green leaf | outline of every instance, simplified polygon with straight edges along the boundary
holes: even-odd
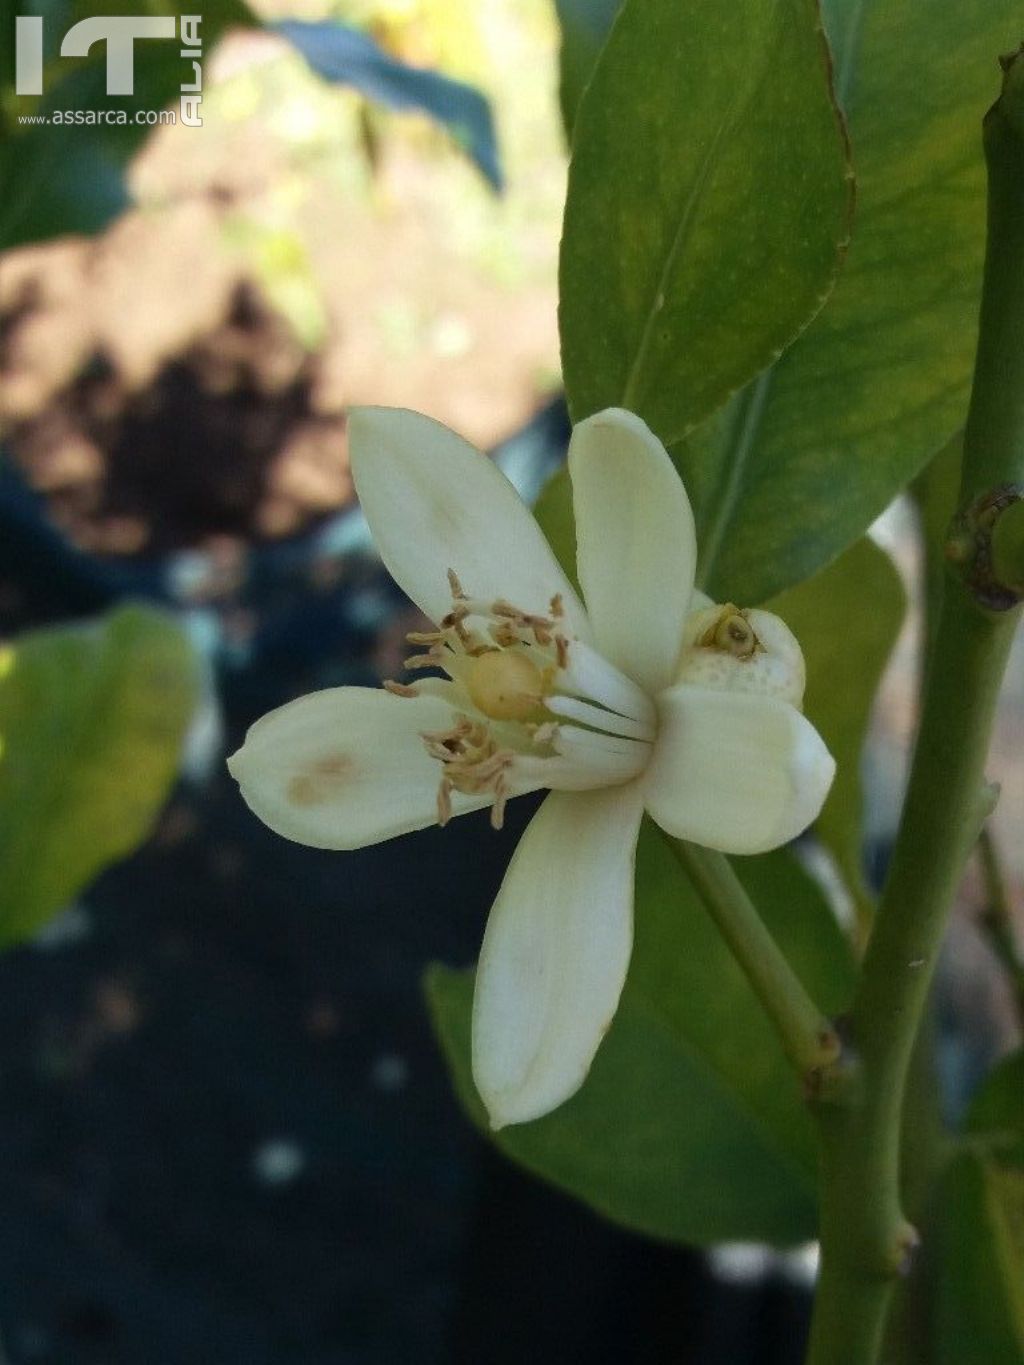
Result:
[[[612,30],[577,111],[560,262],[560,319],[565,385],[574,421],[610,404],[638,412],[666,443],[679,439],[773,359],[819,309],[832,284],[849,227],[851,187],[843,137],[829,85],[827,53],[814,0],[689,0],[628,0]]]
[[[975,1153],[963,1153],[955,1159],[946,1173],[941,1190],[942,1228],[937,1286],[934,1340],[938,1365],[1021,1365],[1024,1360],[1024,1169],[1000,1166],[995,1160]]]
[[[98,623],[47,629],[25,634],[0,650],[0,866],[0,943],[7,944],[28,937],[107,866],[128,854],[146,837],[176,775],[184,733],[194,708],[197,684],[195,660],[189,643],[168,618],[153,609],[126,606]]]
[[[984,238],[985,184],[980,138],[981,117],[999,91],[998,55],[1020,41],[1020,7],[1016,0],[948,4],[941,0],[834,0],[826,8],[827,27],[837,50],[837,90],[848,116],[857,176],[857,209],[853,241],[841,279],[826,309],[766,375],[674,453],[697,509],[703,580],[715,599],[757,601],[809,576],[853,541],[964,421],[973,358]]]
[[[727,1238],[750,1238],[785,1244],[813,1235],[816,1223],[814,1133],[796,1081],[760,1007],[659,831],[645,824],[638,852],[635,950],[621,1004],[583,1089],[563,1107],[537,1122],[501,1129],[492,1139],[507,1155],[627,1226],[670,1240],[704,1244]],[[835,1011],[847,1002],[854,976],[848,949],[817,889],[787,852],[737,861],[737,868],[803,979],[825,1010]],[[473,974],[434,967],[426,982],[434,1020],[463,1103],[474,1121],[486,1132],[486,1121],[470,1075],[469,1040]]]
[[[906,603],[901,580],[889,557],[866,537],[854,545],[826,570],[765,604],[789,625],[802,646],[808,671],[804,710],[824,738],[837,762],[836,777],[815,831],[832,852],[862,913],[869,913],[872,899],[864,878],[862,818],[863,806],[860,760],[872,706],[880,678],[902,624]]]
[[[1003,1160],[1012,1161],[1024,1167],[1024,1048],[1005,1058],[986,1079],[972,1103],[967,1117],[966,1128],[969,1133],[980,1135]]]

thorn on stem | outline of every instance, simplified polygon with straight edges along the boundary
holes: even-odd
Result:
[[[899,1229],[893,1244],[891,1255],[891,1262],[894,1272],[902,1278],[907,1278],[911,1272],[917,1252],[921,1245],[921,1238],[916,1228],[908,1222],[904,1222]]]

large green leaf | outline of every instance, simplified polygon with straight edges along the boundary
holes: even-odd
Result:
[[[836,778],[815,830],[832,852],[863,914],[872,900],[864,879],[862,822],[863,804],[860,759],[876,690],[905,614],[905,596],[898,573],[887,555],[869,539],[860,540],[828,568],[766,604],[784,619],[800,641],[808,668],[804,710],[822,734],[837,762]]]
[[[963,422],[974,348],[983,245],[985,195],[979,124],[999,85],[998,55],[1020,41],[1021,11],[1017,0],[830,0],[825,21],[837,51],[838,91],[849,118],[859,199],[852,244],[843,275],[826,309],[775,366],[675,453],[697,507],[704,581],[715,598],[760,600],[808,576],[850,544]]]
[[[181,632],[161,612],[128,606],[95,624],[39,630],[22,636],[0,650],[0,934],[0,943],[10,943],[31,934],[109,864],[130,853],[147,835],[177,771],[184,732],[196,702],[196,668],[193,652]]]
[[[819,309],[833,282],[849,226],[851,187],[843,137],[829,85],[828,57],[814,0],[688,0],[628,0],[615,23],[577,110],[560,263],[560,320],[564,379],[574,420],[616,403],[640,413],[666,443],[682,437],[774,358]]]
[[[814,1135],[799,1089],[764,1014],[660,833],[645,825],[638,853],[636,945],[622,1002],[583,1089],[564,1106],[537,1122],[502,1129],[493,1140],[511,1157],[624,1224],[659,1237],[695,1243],[745,1237],[785,1244],[813,1235],[816,1221]],[[738,861],[736,866],[801,975],[824,1008],[832,1012],[846,1003],[853,974],[846,945],[815,887],[787,852]],[[433,968],[427,980],[433,1015],[462,1100],[474,1121],[486,1131],[486,1121],[470,1076],[469,1043],[472,974]]]

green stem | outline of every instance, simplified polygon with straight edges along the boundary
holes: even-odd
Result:
[[[861,1067],[858,1094],[849,1105],[822,1105],[819,1110],[823,1152],[821,1233],[823,1261],[808,1365],[870,1365],[876,1359],[892,1290],[916,1239],[901,1209],[900,1171],[901,1123],[909,1064],[943,938],[947,916],[969,853],[994,798],[983,772],[998,691],[1015,624],[1013,619],[991,620],[961,593],[949,592],[940,617],[923,717],[899,836],[849,1024]]]
[[[852,1044],[859,1061],[857,1084],[841,1103],[818,1104],[822,1149],[821,1272],[807,1365],[875,1365],[894,1286],[916,1243],[916,1234],[903,1216],[900,1175],[901,1136],[909,1066],[951,906],[967,859],[996,795],[983,779],[992,721],[1019,611],[986,612],[965,584],[948,584],[939,614],[910,781],[894,854],[849,1022]],[[985,121],[989,177],[989,233],[976,372],[966,433],[961,490],[962,508],[1024,475],[1024,137],[1018,137],[1006,101],[1019,96],[1021,72],[1009,71],[1002,98]]]
[[[792,1065],[811,1087],[822,1069],[837,1061],[841,1045],[832,1027],[814,1003],[766,927],[725,855],[680,840],[668,839],[677,859],[693,884],[776,1029]]]

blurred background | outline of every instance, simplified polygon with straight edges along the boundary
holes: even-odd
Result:
[[[556,256],[566,173],[555,11],[546,0],[264,0],[203,13],[201,128],[167,124],[126,130],[18,123],[28,104],[6,89],[0,272],[0,677],[19,692],[0,704],[0,840],[13,840],[25,811],[54,825],[33,866],[70,867],[67,879],[8,870],[0,980],[0,1359],[11,1365],[384,1365],[388,1362],[799,1361],[814,1254],[731,1246],[708,1256],[645,1243],[522,1175],[484,1145],[458,1110],[427,1020],[420,979],[428,961],[471,964],[501,874],[531,806],[521,801],[500,835],[481,816],[352,855],[321,854],[276,839],[245,810],[222,764],[257,715],[310,689],[396,675],[413,613],[381,570],[352,494],[343,413],[349,403],[398,404],[434,415],[490,451],[528,499],[561,460],[569,427],[559,395]],[[1011,1002],[975,923],[984,895],[973,880],[954,932],[940,1010],[954,1095],[1013,1037]],[[912,615],[883,686],[867,764],[874,872],[885,866],[913,723],[918,620]],[[1024,867],[1023,668],[1016,659],[995,758],[1005,855],[1017,895]],[[180,60],[138,53],[135,107],[176,110]],[[39,108],[109,107],[84,65],[69,64]],[[901,504],[875,530],[912,585],[919,565],[913,519]],[[89,5],[20,6],[46,20],[49,47]],[[85,781],[115,749],[118,790]]]

